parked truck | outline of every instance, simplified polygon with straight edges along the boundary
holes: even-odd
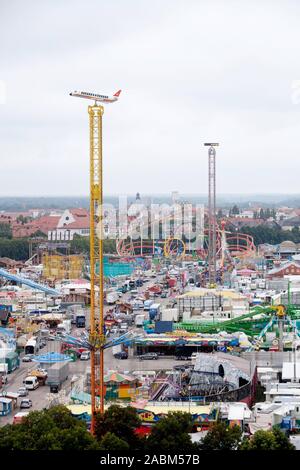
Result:
[[[61,386],[62,383],[66,380],[67,380],[69,372],[69,362],[58,362],[56,363],[51,365],[47,370],[48,375],[47,377],[46,384],[52,386],[52,385],[56,385]]]
[[[6,384],[7,383],[8,365],[5,363],[0,363],[0,391],[2,387],[2,386]]]
[[[38,381],[40,386],[43,385],[45,385],[47,380],[47,373],[40,370],[34,370],[30,372],[31,377],[32,376],[34,376],[36,377]]]
[[[107,304],[109,304],[110,305],[115,303],[119,298],[119,296],[117,292],[110,292],[106,294],[106,300]]]
[[[77,328],[85,328],[86,322],[86,320],[84,312],[83,311],[81,312],[76,314],[75,317],[75,323]]]
[[[58,324],[57,329],[58,332],[69,334],[71,333],[71,320],[63,320],[62,323]]]
[[[162,321],[173,321],[178,322],[179,312],[177,308],[164,308],[162,309],[161,310],[161,314],[160,316]]]
[[[157,319],[159,318],[160,310],[160,304],[158,303],[154,304],[154,303],[150,306],[149,313],[149,319],[152,320]]]
[[[120,344],[112,347],[112,352],[113,356],[114,356],[122,351],[122,345]]]
[[[7,365],[7,372],[10,373],[17,369],[20,365],[20,360],[18,355],[16,352],[10,351],[12,352],[8,352],[5,357],[5,362]]]

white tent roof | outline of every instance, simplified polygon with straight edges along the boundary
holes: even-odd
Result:
[[[294,369],[294,362],[283,362],[282,371],[282,379],[286,380],[295,378],[294,377],[295,372]],[[300,377],[300,363],[297,363],[296,361],[296,378],[299,379]]]

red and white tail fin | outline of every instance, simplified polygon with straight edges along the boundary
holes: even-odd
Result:
[[[113,96],[119,97],[120,94],[122,90],[118,90]]]

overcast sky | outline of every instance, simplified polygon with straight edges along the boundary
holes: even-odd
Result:
[[[88,195],[89,151],[87,101],[68,96],[70,92],[77,89],[99,92],[113,92],[122,88],[120,101],[105,107],[103,139],[104,149],[104,192],[108,194],[131,193],[168,193],[174,190],[184,193],[207,193],[207,150],[203,142],[221,142],[217,154],[217,185],[219,193],[300,193],[300,90],[300,84],[299,26],[300,4],[298,0],[283,1],[199,0],[109,0],[50,0],[0,0],[0,140],[1,174],[0,195]]]

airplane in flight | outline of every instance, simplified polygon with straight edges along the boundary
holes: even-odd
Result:
[[[75,91],[69,94],[72,96],[88,99],[94,100],[95,102],[112,103],[118,100],[119,96],[120,96],[121,90],[118,90],[114,95],[108,96],[110,95],[99,94],[82,91]]]

